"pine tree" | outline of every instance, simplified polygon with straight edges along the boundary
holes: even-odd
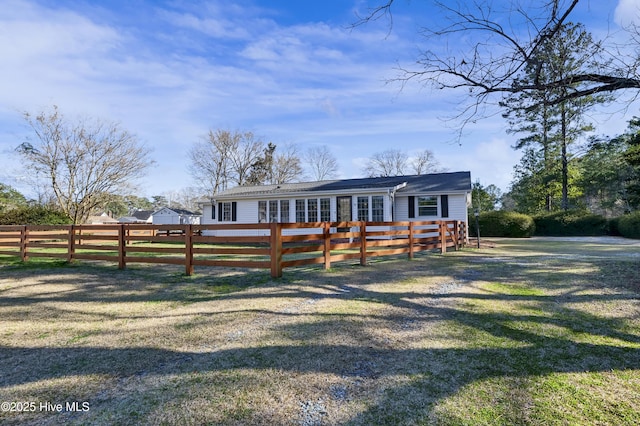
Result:
[[[561,192],[560,207],[564,210],[569,209],[570,181],[570,164],[572,157],[571,146],[575,144],[584,133],[592,130],[592,126],[584,121],[584,113],[594,105],[609,100],[606,96],[588,96],[572,99],[567,95],[574,89],[573,84],[567,84],[544,91],[525,92],[509,98],[500,104],[506,109],[504,116],[508,119],[511,126],[510,133],[525,133],[516,145],[516,149],[530,148],[540,152],[541,164],[536,173],[542,174],[539,179],[544,185],[537,190],[543,190],[545,197],[545,210],[549,211],[554,210],[552,188],[556,182],[560,182]],[[516,84],[539,83],[533,80],[562,81],[578,69],[588,69],[592,58],[583,52],[594,52],[594,43],[590,34],[584,30],[582,25],[569,23],[560,28],[562,36],[548,39],[526,65],[522,79]],[[552,100],[559,98],[568,99],[558,103]]]

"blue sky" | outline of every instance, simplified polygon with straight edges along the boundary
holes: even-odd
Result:
[[[468,127],[459,145],[454,142],[455,132],[444,120],[460,101],[450,93],[436,92],[414,83],[403,87],[386,81],[397,76],[396,65],[412,65],[420,49],[428,48],[416,29],[437,17],[427,2],[398,0],[391,30],[385,20],[351,29],[357,13],[366,13],[368,2],[360,0],[290,1],[286,0],[206,1],[132,1],[2,0],[0,11],[0,158],[0,180],[29,193],[22,178],[28,175],[12,152],[28,133],[20,111],[36,112],[55,104],[70,118],[82,115],[117,121],[151,147],[156,164],[140,183],[138,194],[148,197],[196,185],[187,171],[187,150],[210,129],[248,130],[277,145],[295,144],[302,152],[307,146],[326,145],[339,160],[341,178],[361,177],[366,157],[389,148],[399,148],[411,154],[428,148],[448,171],[471,170],[472,179],[507,190],[520,153],[511,149],[517,136],[506,134],[506,124],[499,116],[479,121]],[[576,15],[595,33],[611,31],[638,15],[638,0],[605,1],[583,0]],[[598,134],[614,135],[623,131],[629,118],[639,114],[637,105],[619,113],[593,116]]]

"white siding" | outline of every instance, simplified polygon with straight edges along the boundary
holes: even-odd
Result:
[[[178,214],[168,209],[164,208],[152,214],[152,223],[157,225],[176,224],[180,224],[180,219]]]
[[[237,216],[236,222],[221,222],[224,223],[258,223],[258,200],[242,200],[237,202],[236,212]]]
[[[458,220],[468,222],[467,198],[465,194],[456,194],[454,195],[449,195],[449,220]]]
[[[183,215],[179,214],[172,210],[167,208],[162,209],[153,213],[151,217],[152,219],[152,223],[156,225],[163,225],[186,224],[199,224],[201,217],[197,215]],[[210,215],[210,209],[209,212]]]
[[[214,206],[206,204],[205,203],[202,207],[203,215],[202,213],[201,224],[211,224],[215,223],[215,221],[212,217],[212,211]]]
[[[238,200],[236,206],[236,222],[219,222],[217,205],[204,205],[201,223],[206,224],[252,224],[258,222],[258,199],[253,200]],[[394,220],[403,221],[437,220],[441,219],[441,203],[438,199],[438,216],[428,217],[416,217],[409,220],[408,209],[408,196],[397,194],[395,198],[395,202],[392,209],[390,196],[386,194],[375,193],[362,195],[384,195],[384,221]],[[467,221],[467,194],[450,194],[448,203],[449,207],[449,217],[444,219]],[[312,198],[330,198],[330,221],[337,221],[337,200],[336,196],[310,194],[306,196],[299,196],[289,199],[289,222],[295,222],[295,199]],[[254,235],[268,235],[269,230],[231,230],[227,231],[216,231],[217,235],[241,235],[245,236]],[[352,216],[357,219],[357,194],[352,194]],[[305,234],[310,231],[303,229],[293,229],[284,231],[288,234]],[[216,219],[211,219],[212,213],[212,207],[216,209],[215,213]],[[438,194],[424,194],[428,195],[440,195]],[[262,200],[269,200],[267,197]],[[280,200],[285,198],[276,198]]]
[[[450,194],[448,197],[449,214],[447,218],[441,218],[441,207],[442,207],[440,199],[438,201],[438,215],[425,217],[417,216],[417,212],[415,218],[409,218],[408,205],[408,196],[396,196],[394,208],[395,218],[396,221],[405,221],[409,220],[413,221],[428,220],[438,220],[442,219],[447,220],[456,220],[467,221],[467,199],[466,194]],[[424,194],[427,195],[434,195],[432,194]],[[416,207],[417,205],[417,198],[416,200]]]
[[[394,205],[394,221],[405,221],[409,220],[408,215],[408,196],[400,196],[396,195]]]

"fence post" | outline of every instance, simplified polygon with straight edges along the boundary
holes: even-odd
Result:
[[[414,242],[415,244],[414,235],[414,226],[413,222],[409,222],[408,229],[409,233],[408,238],[408,245],[409,243],[408,252],[408,258],[413,260],[414,256]]]
[[[74,260],[75,250],[75,224],[74,226],[73,224],[69,226],[68,235],[68,247],[67,262],[70,263]]]
[[[323,237],[324,247],[323,251],[324,261],[324,269],[330,269],[331,265],[331,239],[330,222],[323,222]]]
[[[440,221],[440,234],[441,252],[442,254],[446,253],[447,249],[447,248],[446,241],[447,243],[446,234],[446,222],[444,221]]]
[[[366,266],[367,262],[367,251],[366,228],[366,222],[361,220],[360,225],[360,266]]]
[[[468,223],[464,221],[462,222],[461,223],[461,229],[463,241],[463,247],[467,247],[466,246],[468,243],[469,234],[468,227]]]
[[[277,223],[270,223],[270,236],[271,276],[274,278],[280,278],[282,275],[282,242],[281,233],[282,229],[281,224]]]
[[[187,224],[185,232],[185,275],[190,276],[194,273],[193,260],[193,242],[192,237],[193,233],[192,224]]]
[[[123,270],[126,266],[126,258],[125,260],[126,252],[126,247],[125,228],[125,224],[119,224],[118,227],[118,268]]]
[[[21,261],[24,262],[28,261],[29,259],[27,251],[28,237],[28,229],[26,225],[24,225],[20,231],[20,247]]]

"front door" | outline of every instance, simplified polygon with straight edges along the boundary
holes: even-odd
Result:
[[[352,220],[352,196],[341,196],[337,198],[337,222],[347,222]]]

